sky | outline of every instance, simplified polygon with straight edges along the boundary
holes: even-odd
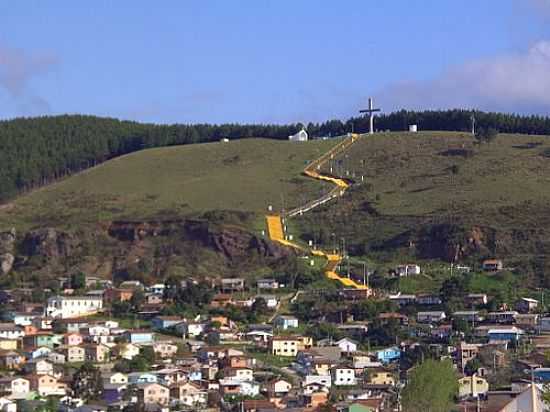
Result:
[[[403,109],[471,108],[527,114],[550,114],[550,0],[273,0],[219,0],[149,1],[129,0],[81,2],[72,0],[28,1],[0,1],[0,119],[24,116],[52,115],[69,113],[89,114],[156,123],[279,123],[319,121],[355,116],[370,95],[384,112]]]

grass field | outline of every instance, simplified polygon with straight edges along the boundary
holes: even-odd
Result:
[[[307,178],[300,174],[306,164],[331,148],[335,141],[315,141],[300,143],[262,139],[244,139],[230,142],[189,145],[145,150],[112,160],[85,172],[16,199],[13,203],[0,209],[0,227],[14,226],[21,229],[37,226],[69,227],[117,219],[130,219],[165,218],[197,214],[212,210],[233,210],[263,214],[270,203],[276,210],[294,207],[320,195],[330,189],[330,185]]]
[[[494,233],[494,239],[484,238],[489,247],[488,253],[504,258],[522,259],[550,255],[550,156],[550,138],[546,136],[513,135],[501,134],[493,143],[477,145],[471,135],[465,133],[445,132],[423,132],[418,134],[402,133],[384,133],[363,137],[345,155],[337,157],[324,167],[326,172],[352,179],[357,183],[341,199],[298,218],[295,225],[303,233],[302,237],[309,238],[324,227],[325,245],[331,242],[329,236],[338,239],[345,238],[352,254],[377,253],[399,242],[399,238],[433,224],[456,224],[466,228],[479,227]]]

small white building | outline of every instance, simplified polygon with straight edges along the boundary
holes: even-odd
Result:
[[[57,296],[47,299],[46,316],[65,319],[66,318],[73,318],[92,315],[98,313],[103,307],[103,301],[102,297],[92,296]]]
[[[417,321],[420,323],[437,323],[442,321],[446,319],[446,315],[444,311],[426,311],[422,312],[418,312],[417,315]]]
[[[413,264],[403,264],[405,265],[401,265],[397,266],[396,271],[397,275],[401,277],[405,277],[411,275],[418,275],[421,273],[421,269],[419,265]]]
[[[298,142],[308,141],[308,134],[306,130],[304,128],[297,133],[288,137],[289,141],[300,141]]]
[[[340,349],[342,352],[349,353],[356,352],[358,347],[358,344],[354,341],[353,340],[346,337],[345,337],[336,342],[336,344]]]
[[[356,384],[355,370],[351,367],[342,365],[334,367],[332,371],[333,379],[332,383],[337,386],[352,386]]]

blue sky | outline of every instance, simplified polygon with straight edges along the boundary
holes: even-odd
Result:
[[[354,116],[370,94],[384,110],[461,107],[543,114],[550,112],[550,0],[460,0],[312,1],[308,0],[170,1],[103,1],[83,2],[59,0],[0,2],[0,118],[65,113],[81,113],[163,123],[278,122],[317,121]]]

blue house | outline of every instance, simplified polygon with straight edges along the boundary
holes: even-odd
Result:
[[[376,351],[376,355],[378,360],[385,364],[400,359],[401,351],[398,347],[394,346]]]
[[[537,382],[541,382],[545,383],[550,382],[550,368],[536,368],[533,373],[534,377]]]
[[[487,334],[490,342],[501,341],[515,342],[519,341],[521,337],[524,333],[521,329],[514,327],[503,329],[490,329]]]
[[[128,342],[135,344],[148,344],[153,343],[154,337],[154,333],[150,331],[142,330],[131,330],[126,332],[125,331],[125,336]]]
[[[158,316],[152,319],[152,325],[153,329],[160,330],[169,328],[178,324],[184,321],[184,319],[180,317],[176,316]]]
[[[155,374],[147,372],[134,372],[128,374],[128,383],[131,384],[154,383],[158,383],[158,378]]]

